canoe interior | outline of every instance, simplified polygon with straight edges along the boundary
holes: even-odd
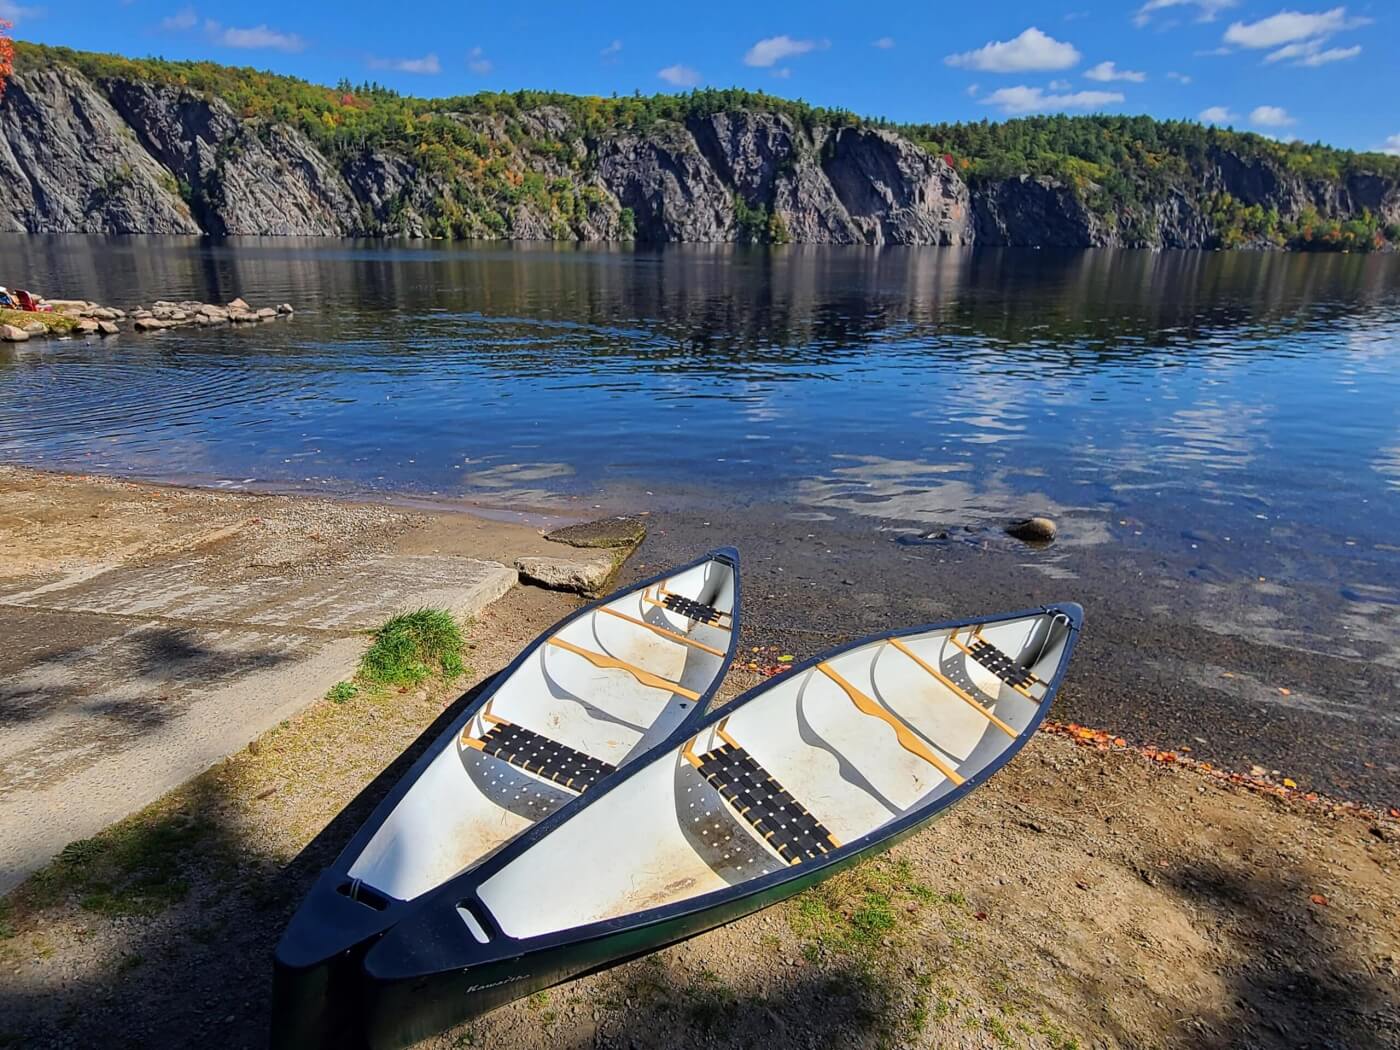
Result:
[[[1021,743],[1047,697],[1072,631],[1068,617],[1054,610],[1007,620],[879,640],[846,650],[799,671],[747,699],[674,750],[669,750],[504,865],[479,885],[478,898],[504,933],[514,939],[545,935],[684,901],[797,865],[868,835],[917,808],[931,808],[962,781],[994,766]],[[997,653],[1009,658],[1000,676],[967,651],[983,643],[978,653],[995,664]]]
[[[735,591],[734,568],[722,560],[709,560],[672,576],[661,584],[629,592],[571,621],[537,646],[497,689],[491,699],[432,760],[349,867],[348,876],[394,899],[410,900],[479,863],[526,828],[578,796],[591,782],[580,770],[602,773],[643,753],[675,731],[714,684],[730,648]],[[723,614],[712,624],[691,617],[709,615],[686,604],[691,601]],[[595,660],[621,662],[638,672],[613,666],[598,666]]]

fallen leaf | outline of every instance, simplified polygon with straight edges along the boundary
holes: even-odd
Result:
[[[1329,903],[1327,898],[1320,894],[1312,894],[1309,898],[1312,904],[1322,907],[1326,907]]]
[[[1252,765],[1250,769],[1250,775],[1257,777],[1263,777],[1267,775],[1267,771],[1264,767],[1257,765]]]
[[[1291,789],[1298,787],[1297,782],[1290,778],[1286,777],[1282,780],[1283,787]]]
[[[978,912],[974,914],[974,918],[979,921],[986,921],[988,917],[987,912]]]
[[[1291,696],[1291,690],[1287,688],[1283,687],[1278,687],[1278,691],[1281,695],[1286,696]]]
[[[790,654],[784,654],[777,657],[778,662],[783,663],[791,663],[795,658]]]

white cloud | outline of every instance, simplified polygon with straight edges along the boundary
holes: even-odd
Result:
[[[1046,94],[1042,88],[1022,85],[998,90],[980,100],[980,104],[997,106],[1007,115],[1014,115],[1070,109],[1097,109],[1109,104],[1124,101],[1125,96],[1119,92],[1097,91],[1084,91],[1072,93]]]
[[[1210,106],[1199,113],[1198,120],[1204,123],[1217,124],[1228,124],[1236,119],[1236,115],[1225,106]]]
[[[701,83],[702,77],[698,71],[690,67],[681,64],[677,64],[660,69],[656,75],[664,81],[675,86],[684,87],[694,87]]]
[[[976,97],[981,89],[979,83],[971,83],[966,89],[967,96]]]
[[[1249,49],[1275,48],[1284,44],[1312,39],[1324,39],[1338,32],[1369,23],[1369,18],[1347,18],[1345,7],[1337,7],[1327,11],[1312,14],[1295,11],[1285,11],[1252,23],[1235,22],[1228,27],[1223,38],[1226,43]]]
[[[782,79],[787,79],[791,77],[792,71],[790,67],[782,67],[771,71],[770,75],[775,78]]]
[[[387,58],[370,58],[368,64],[371,68],[423,75],[435,75],[441,72],[440,60],[436,54],[430,53],[420,58],[391,59]]]
[[[781,60],[805,54],[822,46],[818,41],[807,39],[795,39],[786,35],[780,35],[757,41],[743,56],[744,63],[752,67],[765,68],[773,66]]]
[[[14,25],[18,25],[27,19],[42,17],[45,13],[45,7],[30,7],[21,5],[12,0],[0,0],[0,18]]]
[[[1400,132],[1388,137],[1380,149],[1380,152],[1395,156],[1400,156]]]
[[[161,29],[169,31],[187,31],[194,28],[199,23],[199,18],[195,10],[191,7],[185,7],[176,13],[163,19],[160,24]],[[0,17],[3,17],[5,4],[4,0],[0,0]]]
[[[307,44],[299,35],[275,30],[264,24],[246,28],[226,27],[214,20],[205,20],[205,31],[215,43],[228,47],[243,49],[265,49],[296,53],[304,50]]]
[[[1176,71],[1169,71],[1166,75],[1169,80],[1175,81],[1184,85],[1189,85],[1193,79],[1190,75],[1183,74]]]
[[[880,49],[888,50],[895,47],[895,39],[889,36],[883,36],[873,41],[871,46]]]
[[[619,39],[614,39],[609,45],[600,51],[600,55],[604,58],[608,58],[617,54],[623,50],[623,42]]]
[[[1081,56],[1078,50],[1071,44],[1055,40],[1035,27],[1031,27],[1012,40],[990,42],[978,50],[946,56],[945,63],[951,66],[1001,73],[1040,71],[1055,71],[1067,69],[1077,64]]]
[[[1089,79],[1101,82],[1124,81],[1139,83],[1146,81],[1147,77],[1143,72],[1128,70],[1118,70],[1114,61],[1104,61],[1085,71],[1084,76]]]
[[[1268,105],[1261,105],[1252,110],[1249,116],[1250,122],[1256,126],[1276,128],[1291,126],[1297,122],[1283,107]]]
[[[478,46],[473,48],[468,52],[467,61],[467,67],[473,74],[484,76],[490,74],[493,70],[494,66],[492,61],[486,57],[482,48]]]
[[[1323,49],[1324,37],[1286,45],[1269,53],[1265,58],[1265,63],[1272,63],[1291,60],[1292,65],[1315,67],[1334,62],[1353,58],[1360,54],[1362,49],[1360,45],[1344,48],[1335,48]]]
[[[1049,82],[1048,87],[1053,91],[1061,92],[1070,90],[1072,86],[1071,82],[1063,79],[1056,79]]]
[[[1135,25],[1142,26],[1151,21],[1151,17],[1154,12],[1179,7],[1194,7],[1197,11],[1197,20],[1203,22],[1213,21],[1220,11],[1235,6],[1239,0],[1148,0],[1134,15]]]

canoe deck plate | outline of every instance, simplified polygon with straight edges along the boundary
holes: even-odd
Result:
[[[528,772],[548,779],[570,790],[581,793],[615,770],[615,766],[514,724],[497,723],[481,738],[482,750]]]
[[[969,647],[969,654],[981,665],[1005,682],[1013,687],[1025,688],[1036,680],[1033,674],[996,646],[978,637]]]
[[[723,614],[713,607],[681,595],[665,592],[663,596],[663,604],[667,609],[677,612],[691,620],[707,624],[717,624]]]
[[[829,831],[753,758],[742,748],[725,744],[699,757],[699,771],[720,793],[739,815],[746,821],[791,865],[831,852],[835,845]]]

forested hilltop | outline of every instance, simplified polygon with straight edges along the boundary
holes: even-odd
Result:
[[[374,84],[323,86],[249,69],[78,52],[20,42],[0,113],[0,230],[29,231],[345,235],[531,239],[1179,247],[1267,247],[1363,251],[1400,244],[1400,159],[1144,117],[1035,117],[997,123],[902,125],[741,90],[604,98],[542,92],[488,93],[433,100],[405,97]]]

